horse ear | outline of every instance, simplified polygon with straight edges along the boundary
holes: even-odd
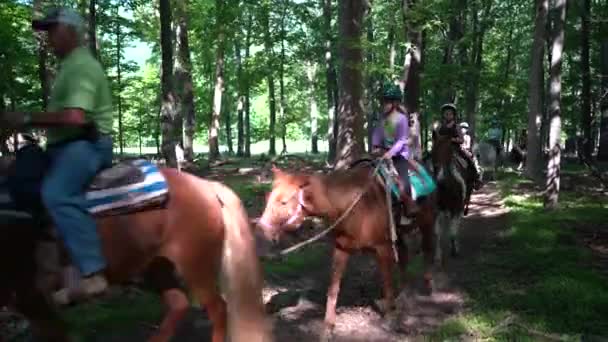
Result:
[[[283,175],[283,171],[280,169],[273,163],[271,169],[271,170],[275,177],[278,177]]]

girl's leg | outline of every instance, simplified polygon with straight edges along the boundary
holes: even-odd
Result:
[[[405,205],[406,216],[414,216],[419,210],[418,206],[411,196],[411,189],[409,180],[408,169],[409,164],[407,160],[399,157],[396,157],[392,159],[395,167],[400,176],[403,187],[402,192],[402,200]]]

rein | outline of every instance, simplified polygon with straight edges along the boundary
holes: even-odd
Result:
[[[374,182],[370,181],[377,173],[380,167],[381,163],[379,163],[369,175],[366,187],[357,195],[353,201],[340,217],[329,227],[311,238],[308,239],[295,245],[282,250],[280,252],[271,254],[268,258],[271,259],[279,259],[300,249],[324,237],[336,228],[350,213],[363,196]],[[299,194],[299,203],[295,213],[291,217],[286,224],[293,223],[298,217],[305,207],[303,200],[303,189],[301,189],[289,198],[293,198],[297,194]],[[272,226],[260,220],[258,223],[266,227],[272,228]]]

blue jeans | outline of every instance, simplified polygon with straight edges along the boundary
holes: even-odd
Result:
[[[95,142],[80,140],[48,147],[49,168],[43,180],[41,192],[43,202],[67,248],[73,260],[83,275],[87,276],[102,270],[107,266],[103,255],[95,221],[86,208],[85,190],[100,170],[111,166],[113,154],[112,141],[110,137],[103,137]]]

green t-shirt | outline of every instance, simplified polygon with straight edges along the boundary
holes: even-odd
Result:
[[[49,112],[61,111],[66,108],[78,108],[84,110],[87,122],[95,123],[100,133],[105,134],[111,134],[113,125],[113,112],[110,88],[108,80],[101,65],[93,56],[87,47],[78,47],[62,60],[52,91],[49,102]],[[73,138],[83,133],[82,128],[78,127],[59,127],[47,129],[47,143],[52,144]]]

